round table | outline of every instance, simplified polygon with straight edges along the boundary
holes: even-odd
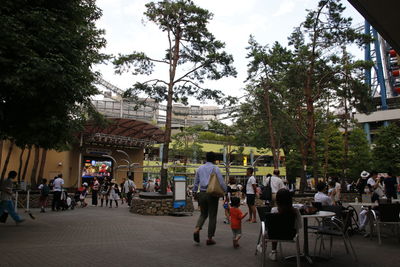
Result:
[[[303,230],[304,236],[303,249],[303,253],[302,257],[306,258],[309,263],[312,264],[313,264],[313,262],[310,253],[309,255],[308,236],[308,219],[311,218],[323,218],[336,216],[334,212],[326,211],[318,211],[317,213],[308,215],[301,215],[301,216],[303,219]]]

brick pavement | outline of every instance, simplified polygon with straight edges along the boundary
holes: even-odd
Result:
[[[17,227],[11,219],[5,224],[0,224],[0,266],[133,266],[188,266],[192,267],[201,266],[260,266],[260,257],[254,255],[254,250],[259,228],[259,224],[244,223],[243,236],[240,242],[241,248],[236,250],[232,248],[231,233],[229,226],[223,224],[223,210],[219,209],[219,214],[216,237],[217,245],[209,247],[205,245],[207,227],[205,226],[201,236],[201,245],[196,245],[192,240],[192,232],[199,213],[195,211],[194,216],[181,217],[163,216],[142,216],[128,212],[127,206],[123,205],[118,208],[104,208],[96,207],[78,208],[72,211],[39,213],[38,210],[33,210],[37,220],[32,220],[26,215],[22,215],[27,219],[24,224]],[[346,254],[342,242],[334,242],[333,259],[325,262],[315,264],[315,266],[399,266],[400,258],[400,243],[393,239],[385,238],[382,246],[377,245],[376,237],[373,241],[359,236],[353,236],[352,240],[358,254],[359,262],[355,264],[350,255]],[[296,266],[294,262],[272,262],[267,259],[267,266]],[[295,253],[294,244],[284,244],[284,255],[291,255]],[[310,241],[310,248],[313,249],[313,241]]]

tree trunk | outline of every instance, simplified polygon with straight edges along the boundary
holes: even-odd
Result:
[[[302,161],[301,175],[300,188],[300,193],[304,193],[304,192],[307,187],[307,178],[306,174],[307,168],[307,154],[305,150],[305,147],[304,142],[300,142],[299,146],[300,150],[299,148],[302,157],[301,161]]]
[[[268,125],[270,138],[271,148],[273,155],[273,159],[274,169],[278,169],[279,167],[278,161],[279,161],[278,157],[278,153],[275,140],[275,134],[273,125],[272,120],[272,116],[270,107],[269,90],[268,85],[264,83],[263,82],[264,92],[264,103],[268,118]]]
[[[0,183],[1,182],[3,182],[8,166],[12,151],[14,146],[14,142],[12,141],[11,141],[8,151],[7,155],[3,168],[1,175]]]
[[[34,147],[35,148],[34,161],[32,168],[30,180],[31,181],[31,185],[32,187],[36,186],[36,180],[38,168],[40,152],[39,148],[36,144]]]
[[[324,141],[324,159],[324,180],[326,183],[327,179],[327,175],[329,163],[329,136],[327,136]]]
[[[25,149],[25,148],[24,146],[21,150],[19,160],[18,176],[18,183],[20,183],[21,179],[21,173],[23,162],[23,156]]]
[[[23,173],[21,179],[23,181],[25,181],[26,173],[27,173],[27,169],[29,164],[32,148],[32,146],[29,146],[28,151],[28,153],[24,168]]]
[[[169,48],[173,49],[172,56],[172,60],[170,61],[169,72],[169,78],[170,78],[168,86],[167,105],[166,117],[165,130],[165,137],[164,141],[163,154],[162,165],[160,173],[161,181],[160,190],[161,188],[161,194],[167,194],[168,167],[169,145],[170,144],[171,134],[172,110],[173,92],[176,70],[178,64],[180,47],[181,31],[178,29],[174,36],[175,40],[173,48]]]
[[[43,177],[47,154],[47,149],[44,149],[43,147],[42,151],[42,155],[40,165],[38,177],[37,184],[39,184],[44,177]]]

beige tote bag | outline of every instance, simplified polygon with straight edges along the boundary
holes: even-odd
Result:
[[[214,170],[211,172],[210,177],[206,193],[210,194],[212,196],[216,197],[220,197],[224,196],[224,191],[219,183],[217,175]]]

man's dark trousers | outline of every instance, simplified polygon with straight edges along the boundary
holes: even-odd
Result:
[[[200,206],[201,212],[200,216],[197,222],[196,227],[198,227],[201,229],[204,223],[208,216],[209,221],[208,228],[208,237],[211,238],[215,235],[217,218],[218,207],[219,197],[215,197],[210,195],[205,192],[200,192],[198,196],[198,201]]]
[[[61,195],[62,192],[60,191],[54,191],[53,193],[52,208],[53,212],[56,208],[58,210],[60,209]]]

